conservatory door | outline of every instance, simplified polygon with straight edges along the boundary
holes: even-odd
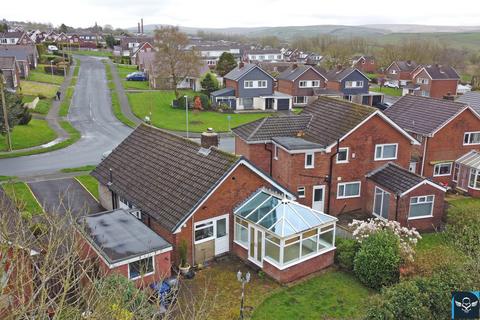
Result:
[[[261,267],[262,266],[263,258],[263,235],[264,237],[263,231],[254,227],[250,225],[249,228],[249,260],[258,265]]]

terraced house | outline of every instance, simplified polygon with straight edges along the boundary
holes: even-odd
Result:
[[[363,218],[374,215],[397,220],[405,225],[428,229],[439,223],[444,210],[435,210],[422,221],[418,222],[415,208],[403,209],[403,217],[400,213],[390,214],[386,205],[382,211],[377,205],[380,198],[375,196],[375,190],[384,190],[384,197],[391,193],[392,199],[408,199],[403,201],[409,202],[414,190],[419,193],[414,196],[426,196],[431,193],[438,194],[434,201],[443,202],[444,189],[415,174],[411,178],[408,169],[413,147],[421,145],[415,138],[386,116],[375,108],[326,97],[320,97],[315,101],[308,105],[300,115],[263,119],[234,128],[236,153],[242,155],[267,172],[277,181],[296,193],[300,203],[336,216],[348,213],[359,213]],[[371,177],[391,168],[390,163],[398,174],[409,177],[413,182],[399,190],[389,186],[397,182],[388,181],[389,175],[384,175],[373,183]]]

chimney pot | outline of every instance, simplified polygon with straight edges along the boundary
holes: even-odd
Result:
[[[298,64],[296,63],[295,62],[292,66],[293,70],[294,69],[298,68]]]
[[[207,131],[203,132],[201,136],[201,145],[202,147],[207,149],[213,146],[218,148],[219,143],[219,139],[218,134],[212,129],[214,128],[208,128]]]

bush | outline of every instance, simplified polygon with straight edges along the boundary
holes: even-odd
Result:
[[[399,279],[399,269],[401,260],[399,246],[399,239],[390,231],[385,230],[374,233],[363,241],[360,248],[355,257],[354,262],[354,271],[359,280],[366,286],[376,289],[396,283]]]
[[[205,109],[210,109],[210,102],[209,98],[205,95],[204,94],[200,94],[199,96],[201,100],[202,107]]]
[[[26,107],[25,107],[22,115],[21,116],[18,124],[21,125],[26,125],[31,121],[32,117],[32,116],[29,109]]]
[[[360,245],[357,241],[350,239],[346,239],[338,238],[336,241],[335,262],[342,268],[349,271],[353,271],[354,267],[354,262],[355,256],[359,249]]]
[[[448,222],[446,232],[447,241],[459,250],[469,256],[480,261],[480,213],[477,207],[473,207],[461,208],[453,207],[449,209],[448,218]]]

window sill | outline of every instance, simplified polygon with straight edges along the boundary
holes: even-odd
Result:
[[[336,161],[336,164],[347,164],[350,162],[348,161]]]
[[[424,219],[433,218],[433,215],[428,215],[430,216],[425,216],[413,217],[409,217],[408,220],[415,220]]]
[[[397,157],[392,157],[394,158],[374,158],[374,161],[384,161],[397,160]]]
[[[195,246],[197,244],[199,244],[210,241],[215,240],[215,236],[210,236],[212,237],[202,239],[197,241],[194,241]]]
[[[344,199],[359,198],[360,196],[361,195],[357,195],[353,196],[344,196],[340,197],[338,195],[336,199]]]
[[[233,241],[233,242],[243,248],[248,251],[248,244],[243,244],[240,242],[236,240]]]
[[[306,166],[303,168],[308,169],[314,169],[314,166],[307,166],[309,167]]]
[[[436,175],[434,173],[433,177],[440,177],[451,176],[451,172],[450,174],[446,174]]]
[[[141,278],[146,278],[144,277],[149,276],[155,274],[155,271],[153,271],[148,273],[132,278],[129,277],[129,280],[133,281],[137,280]]]

